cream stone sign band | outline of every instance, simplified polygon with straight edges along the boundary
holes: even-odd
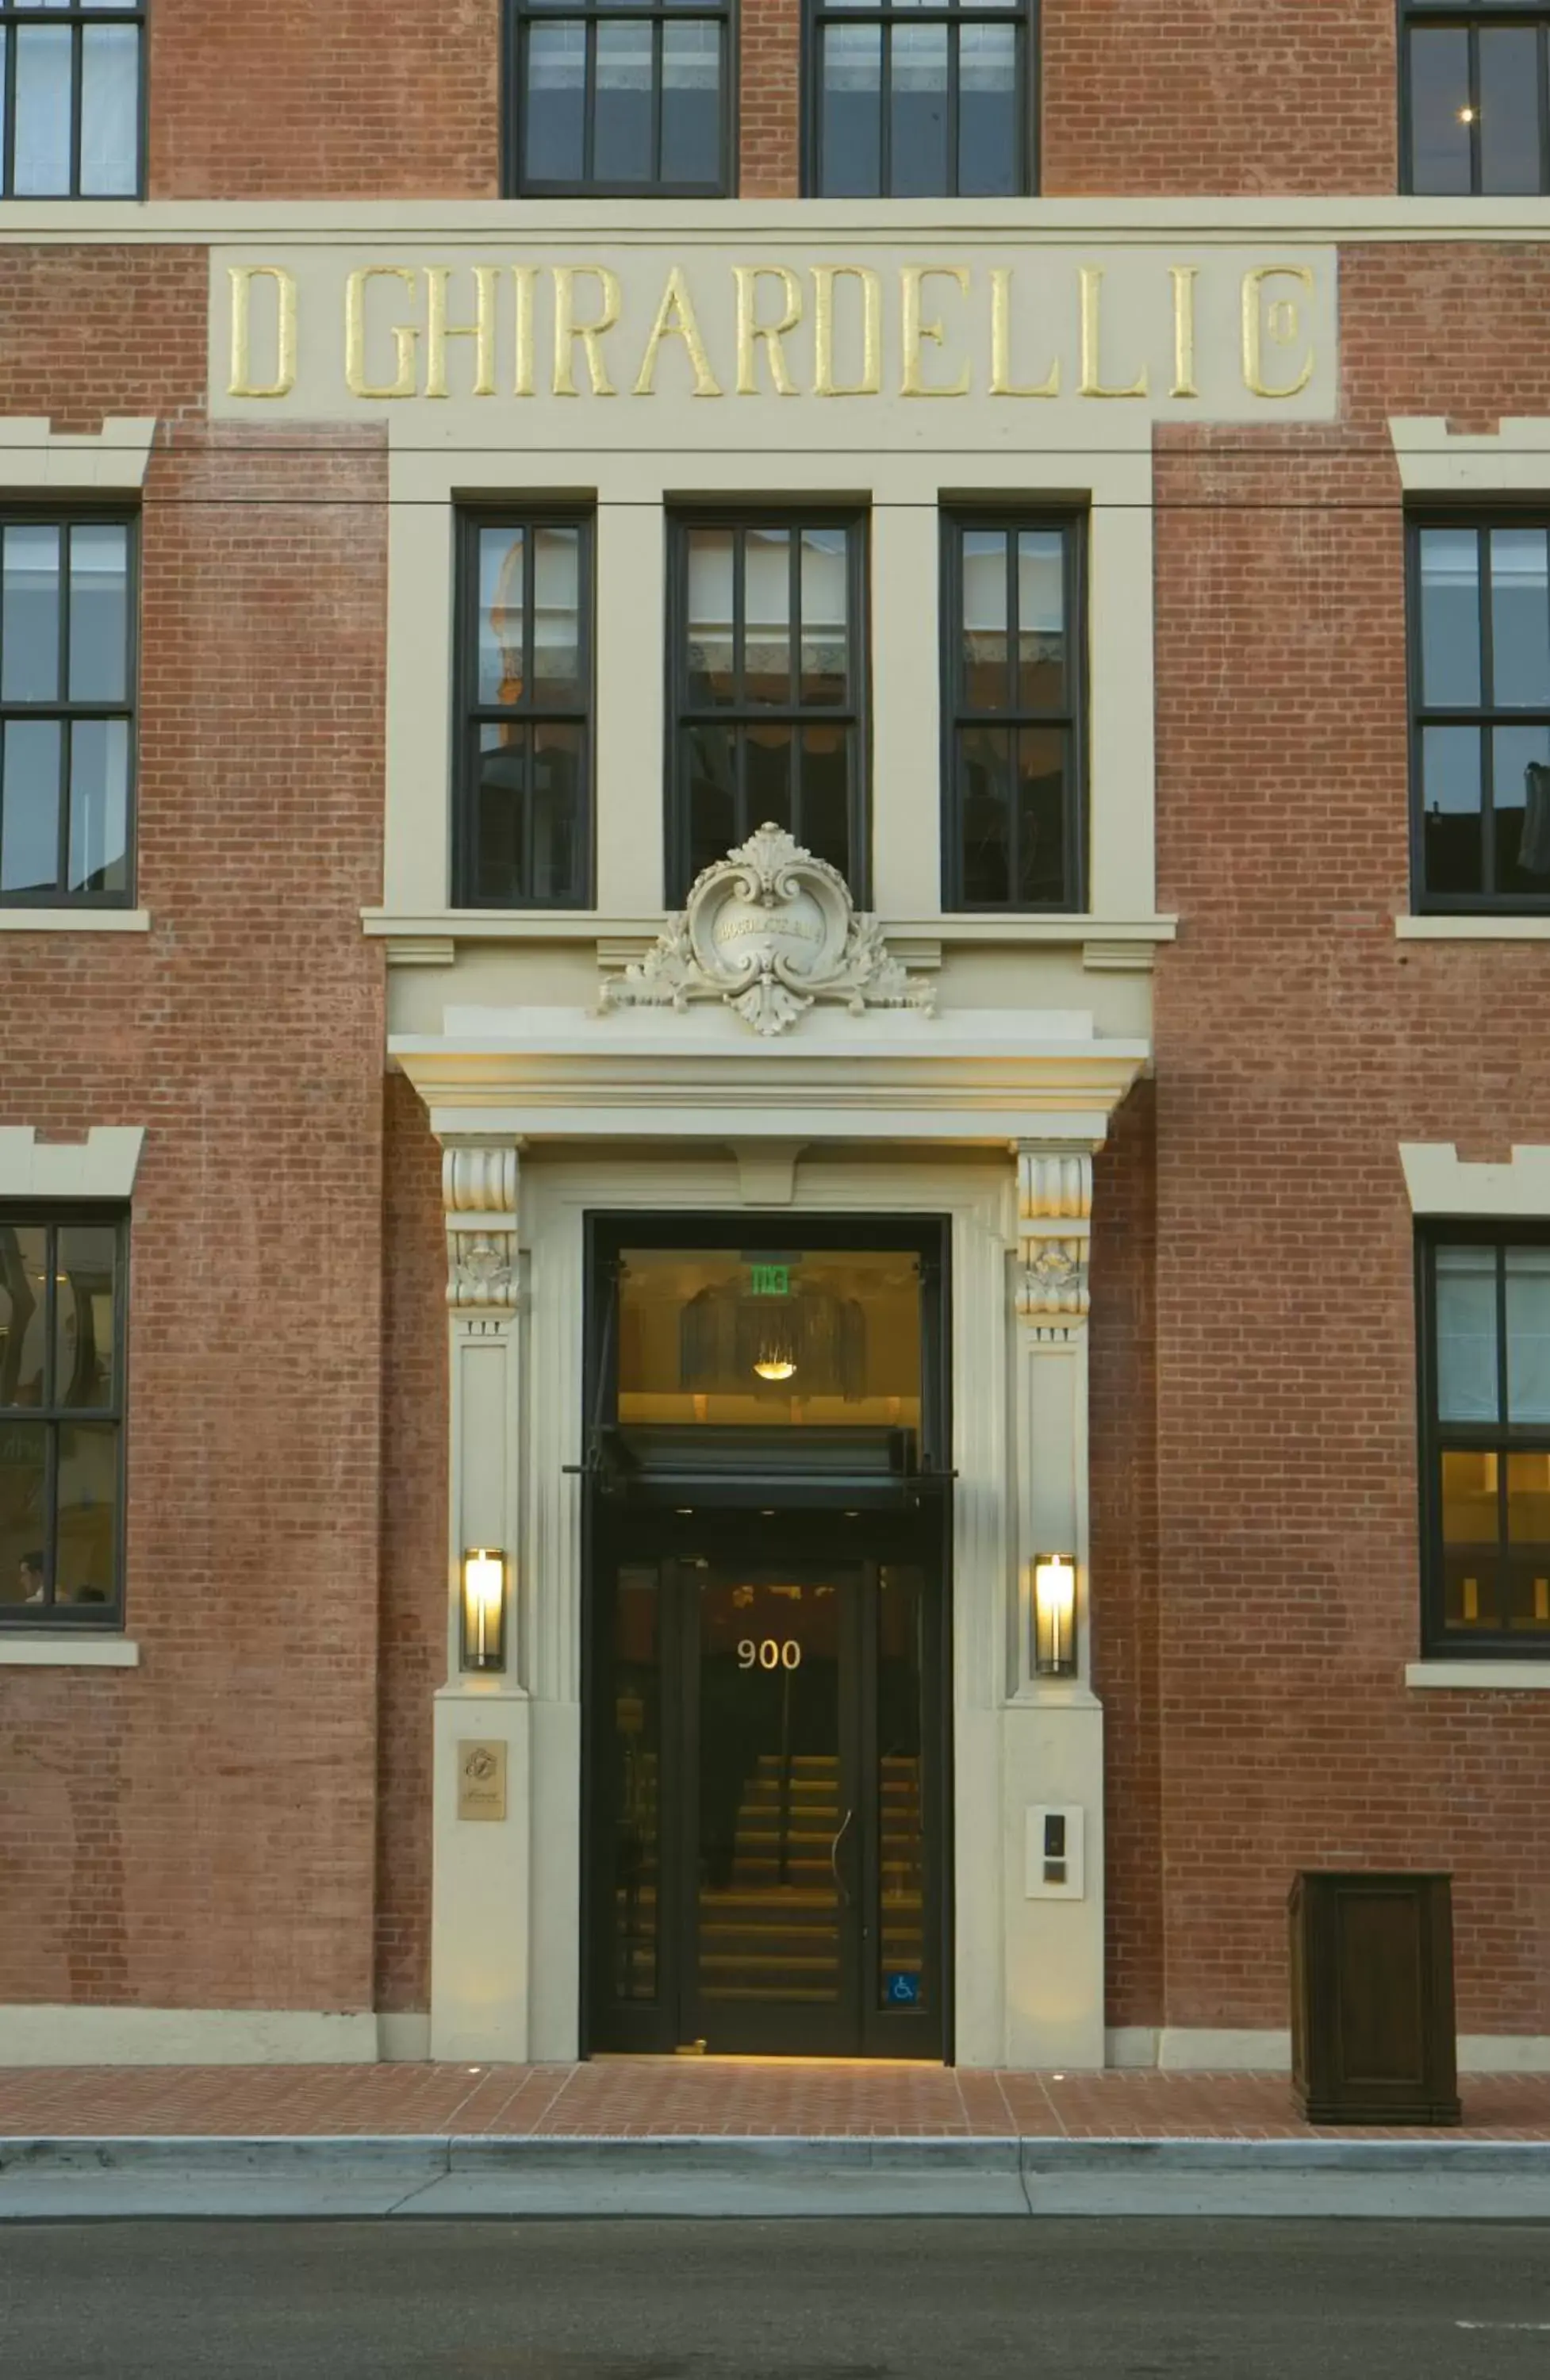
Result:
[[[926,253],[895,248],[756,261],[728,247],[546,256],[514,250],[395,256],[310,249],[258,255],[212,254],[212,402],[217,411],[335,418],[451,403],[568,417],[575,401],[599,411],[587,437],[620,435],[601,416],[688,407],[703,438],[712,413],[827,400],[826,415],[987,405],[1026,422],[1049,409],[1118,407],[1179,419],[1329,418],[1336,399],[1336,265],[1332,249],[1259,253],[1211,249],[1173,259],[1156,249],[1081,250],[1029,239],[958,253],[951,242]],[[556,418],[547,437],[575,435]]]

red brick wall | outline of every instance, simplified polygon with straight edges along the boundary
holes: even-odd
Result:
[[[392,2010],[423,2010],[429,2006],[432,1774],[432,1695],[446,1675],[448,1398],[445,1232],[441,1195],[441,1155],[422,1103],[405,1077],[394,1075],[386,1082],[381,1675],[377,1939],[378,2006]]]
[[[209,262],[203,249],[159,249],[135,247],[52,248],[0,247],[0,412],[52,418],[54,430],[96,432],[105,413],[170,420],[204,410]]]
[[[796,196],[800,188],[800,115],[802,0],[743,0],[740,18],[740,195],[746,198]]]
[[[148,1126],[134,1204],[129,1321],[127,1621],[142,1667],[106,1674],[0,1668],[0,2000],[346,2009],[370,2007],[380,1440],[381,962],[357,920],[381,884],[384,468],[376,433],[331,432],[257,455],[249,436],[181,422],[152,462],[144,504],[139,875],[149,935],[0,937],[4,1121],[68,1133],[96,1122]],[[91,323],[69,322],[55,384],[91,408],[143,409],[157,384],[173,410],[192,399],[195,255],[150,260],[115,281],[104,260],[55,256],[60,287],[97,292]],[[0,411],[36,406],[35,384],[11,371],[0,378]],[[156,339],[163,372],[151,383],[143,349]]]
[[[1397,189],[1396,13],[1392,0],[1041,0],[1041,188],[1046,195],[1203,196],[1217,193],[1380,194]]]
[[[1385,415],[1445,410],[1471,422],[1547,409],[1550,370],[1538,328],[1550,290],[1550,261],[1532,251],[1356,249],[1343,261],[1344,423],[1335,433],[1167,435],[1158,482],[1159,860],[1162,905],[1185,919],[1157,974],[1157,1403],[1167,2021],[1182,2026],[1285,2024],[1284,1894],[1299,1864],[1439,1864],[1455,1869],[1460,2029],[1550,2033],[1550,1893],[1533,1781],[1550,1758],[1550,1710],[1540,1697],[1407,1692],[1402,1667],[1419,1652],[1411,1223],[1396,1148],[1402,1139],[1456,1139],[1475,1155],[1550,1137],[1550,1059],[1527,1023],[1550,1003],[1550,948],[1398,943],[1391,920],[1408,903],[1402,510]]]
[[[157,0],[150,11],[151,130],[148,184],[151,198],[483,198],[498,194],[500,172],[500,0]]]

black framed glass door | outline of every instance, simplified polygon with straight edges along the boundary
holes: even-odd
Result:
[[[872,1515],[722,1514],[714,1518],[629,1516],[603,1533],[596,1550],[590,1723],[589,2038],[593,2048],[936,2058],[943,2056],[941,1600],[936,1570],[895,1522]]]

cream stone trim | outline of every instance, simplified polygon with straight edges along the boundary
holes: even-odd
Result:
[[[150,912],[142,908],[130,910],[0,907],[0,933],[148,933],[151,923]]]
[[[1504,418],[1494,433],[1454,433],[1444,417],[1390,417],[1388,426],[1405,495],[1467,494],[1485,498],[1550,490],[1550,418]]]
[[[378,2056],[378,2019],[374,2013],[301,2010],[160,2009],[133,2006],[14,2004],[0,2007],[0,2066],[97,2065],[222,2065],[374,2062]]]
[[[138,1668],[141,1662],[139,1643],[118,1636],[99,1636],[73,1631],[46,1633],[0,1632],[0,1667],[80,1668]]]
[[[378,2014],[378,2058],[384,2062],[427,2062],[430,2054],[430,2024],[429,2012],[383,2012]]]
[[[1402,915],[1394,919],[1397,939],[1421,941],[1494,942],[1550,941],[1550,916],[1472,915]]]
[[[989,236],[1164,247],[1186,238],[1196,244],[1241,246],[1247,239],[1491,244],[1550,239],[1550,203],[1542,198],[1257,197],[1245,194],[1214,198],[1054,198],[875,200],[652,200],[645,209],[617,200],[7,200],[0,225],[0,245],[171,245],[264,240],[321,246],[358,237],[403,248],[495,237],[535,241],[567,235],[632,245],[714,243],[733,235],[752,245],[837,235],[854,246],[900,238]]]
[[[1412,1212],[1419,1216],[1445,1216],[1509,1220],[1550,1219],[1550,1145],[1514,1146],[1508,1163],[1466,1163],[1459,1159],[1453,1144],[1400,1144],[1399,1154]]]
[[[0,485],[8,493],[41,491],[61,493],[139,491],[142,486],[157,424],[155,418],[108,417],[98,433],[54,432],[49,417],[0,417]]]
[[[592,910],[447,910],[395,915],[379,907],[359,912],[364,936],[403,945],[397,955],[390,949],[390,964],[414,964],[408,953],[421,944],[449,954],[425,963],[450,964],[459,941],[576,942],[615,943],[637,957],[661,929],[660,915],[606,916]],[[1179,918],[1168,914],[1141,917],[1108,917],[1083,912],[999,914],[944,911],[928,915],[882,917],[883,933],[891,943],[921,939],[941,946],[1135,946],[1137,965],[1146,964],[1150,947],[1177,940]],[[1534,921],[1550,935],[1550,919]],[[7,914],[0,910],[0,929]]]
[[[1405,1683],[1411,1689],[1443,1689],[1482,1692],[1550,1692],[1550,1660],[1462,1660],[1429,1659],[1406,1664]]]
[[[144,1126],[92,1126],[84,1142],[41,1141],[31,1125],[0,1125],[0,1197],[14,1199],[127,1199],[131,1195],[145,1135]]]

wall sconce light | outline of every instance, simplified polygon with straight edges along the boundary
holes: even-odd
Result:
[[[505,1596],[506,1564],[504,1551],[480,1548],[464,1550],[462,1568],[462,1632],[461,1666],[465,1670],[503,1671],[505,1666]]]
[[[1035,1559],[1033,1604],[1034,1667],[1036,1674],[1049,1676],[1074,1676],[1077,1669],[1075,1624],[1075,1569],[1073,1558],[1062,1553],[1040,1553]]]

